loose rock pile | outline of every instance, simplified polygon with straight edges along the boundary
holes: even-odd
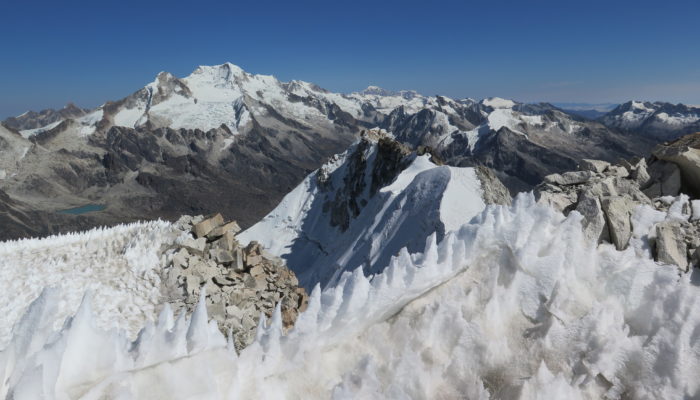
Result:
[[[280,302],[284,327],[289,329],[293,325],[299,313],[306,309],[308,297],[304,289],[298,286],[298,281],[294,273],[285,266],[284,261],[265,252],[257,242],[252,242],[243,248],[235,238],[240,229],[235,221],[226,223],[220,213],[207,218],[201,217],[183,216],[175,223],[178,228],[186,232],[176,246],[167,251],[168,264],[164,271],[164,293],[168,302],[177,310],[183,309],[192,313],[199,299],[201,291],[205,290],[208,316],[216,320],[222,332],[226,334],[232,332],[236,349],[240,350],[252,342],[261,314],[270,317],[276,305]]]
[[[621,160],[617,165],[598,160],[583,160],[579,166],[580,170],[546,176],[543,183],[535,188],[535,194],[539,201],[550,205],[566,214],[575,209],[584,216],[583,226],[585,235],[592,241],[613,243],[619,251],[628,247],[634,229],[635,214],[643,204],[664,213],[665,217],[656,222],[648,237],[654,259],[661,262],[678,265],[686,273],[690,266],[700,266],[700,200],[690,200],[683,192],[696,196],[700,170],[700,133],[684,137],[674,142],[657,146],[652,156],[646,159]]]

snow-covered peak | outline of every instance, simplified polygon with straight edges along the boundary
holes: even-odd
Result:
[[[638,101],[631,101],[630,104],[630,108],[633,110],[637,110],[645,112],[651,112],[655,111],[652,104],[644,102]]]
[[[239,235],[242,241],[257,239],[274,254],[283,257],[295,272],[304,286],[311,288],[317,283],[325,285],[337,278],[344,271],[353,270],[360,265],[367,274],[381,271],[388,263],[391,256],[406,246],[411,251],[420,249],[429,235],[435,233],[439,239],[447,232],[470,220],[485,207],[484,190],[476,169],[439,166],[431,162],[428,154],[420,156],[385,136],[379,134],[379,141],[365,137],[358,143],[310,175],[281,201],[279,206],[258,223]]]
[[[365,89],[358,93],[364,95],[389,96],[393,96],[397,95],[397,93],[392,91],[387,90],[377,86],[370,85]]]
[[[700,109],[685,105],[660,102],[630,101],[619,106],[600,119],[607,126],[629,131],[638,131],[646,135],[651,135],[663,140],[677,137],[679,133],[688,133],[700,130]]]
[[[517,104],[513,101],[508,99],[504,99],[499,97],[492,97],[481,100],[481,104],[485,106],[491,107],[495,109],[508,109],[512,108]]]
[[[236,77],[242,77],[248,74],[240,67],[227,61],[226,63],[212,66],[198,66],[188,78],[193,81],[200,79],[203,81],[214,83],[222,83],[231,81]]]

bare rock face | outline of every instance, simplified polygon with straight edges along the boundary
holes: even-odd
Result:
[[[579,164],[579,168],[583,171],[591,171],[597,173],[601,173],[605,171],[610,165],[610,163],[606,161],[598,160],[583,159]]]
[[[492,204],[511,205],[512,198],[508,190],[498,178],[492,169],[484,166],[476,166],[475,170],[478,178],[481,183],[481,187],[483,191],[483,199],[486,204]]]
[[[240,246],[235,236],[241,229],[235,221],[226,223],[220,213],[207,218],[184,216],[177,221],[176,226],[183,231],[184,238],[180,240],[180,244],[166,252],[169,261],[163,273],[163,292],[167,301],[177,310],[193,312],[202,292],[205,291],[207,311],[210,317],[217,321],[220,329],[224,334],[232,334],[235,348],[239,351],[253,341],[261,314],[269,318],[277,305],[281,307],[284,328],[292,327],[299,313],[306,308],[308,297],[306,291],[300,286],[294,273],[286,267],[283,260],[266,253],[256,241],[245,247]]]

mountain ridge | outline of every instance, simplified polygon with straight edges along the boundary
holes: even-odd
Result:
[[[344,151],[365,130],[379,128],[414,150],[425,147],[446,164],[458,167],[482,165],[493,169],[513,194],[534,187],[546,175],[573,169],[583,157],[613,161],[646,153],[658,141],[658,137],[608,128],[604,123],[570,114],[548,103],[526,104],[495,97],[480,100],[421,95],[413,91],[392,92],[376,87],[348,94],[334,93],[298,79],[283,83],[273,76],[251,74],[231,63],[199,67],[182,79],[161,71],[154,80],[128,96],[64,119],[54,116],[48,126],[26,129],[0,128],[0,189],[26,212],[39,212],[43,222],[59,211],[89,204],[101,204],[105,210],[82,216],[95,225],[156,218],[175,219],[182,214],[204,214],[218,211],[248,227],[275,207],[278,201],[330,156]],[[57,225],[22,226],[7,239],[23,232],[27,235],[56,233]],[[70,216],[64,229],[71,230]],[[84,222],[74,227],[85,228]]]

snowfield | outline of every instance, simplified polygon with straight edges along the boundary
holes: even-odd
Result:
[[[361,269],[344,273],[336,283],[324,289],[314,288],[308,307],[291,331],[283,334],[279,312],[259,327],[257,341],[238,355],[213,324],[208,322],[203,305],[190,318],[175,318],[166,306],[155,324],[148,324],[133,344],[124,330],[98,328],[100,298],[87,298],[73,319],[55,330],[54,316],[63,312],[58,290],[45,291],[14,327],[11,341],[0,354],[0,396],[16,399],[101,399],[106,398],[229,399],[363,398],[468,399],[697,398],[700,394],[697,372],[700,367],[700,290],[689,274],[679,275],[675,266],[660,265],[642,256],[632,247],[621,253],[608,244],[597,247],[584,241],[579,213],[573,212],[567,217],[535,202],[532,195],[522,193],[511,206],[488,206],[481,214],[437,243],[431,235],[421,253],[400,252],[382,272],[366,277]],[[25,248],[40,249],[38,242],[4,244],[4,260]],[[144,245],[159,241],[156,228]],[[85,268],[82,258],[76,257],[74,268]]]
[[[175,241],[174,229],[169,223],[157,221],[118,226],[108,229],[98,228],[82,233],[63,235],[40,239],[30,239],[0,243],[0,284],[4,299],[0,304],[0,313],[3,317],[0,327],[0,347],[4,347],[10,339],[11,329],[29,303],[36,299],[44,288],[51,287],[56,288],[59,306],[46,323],[55,328],[60,328],[65,318],[75,313],[86,291],[93,291],[98,326],[102,328],[120,327],[128,331],[130,337],[134,338],[145,322],[155,316],[155,309],[160,299],[160,279],[158,274],[161,263],[161,245]]]

